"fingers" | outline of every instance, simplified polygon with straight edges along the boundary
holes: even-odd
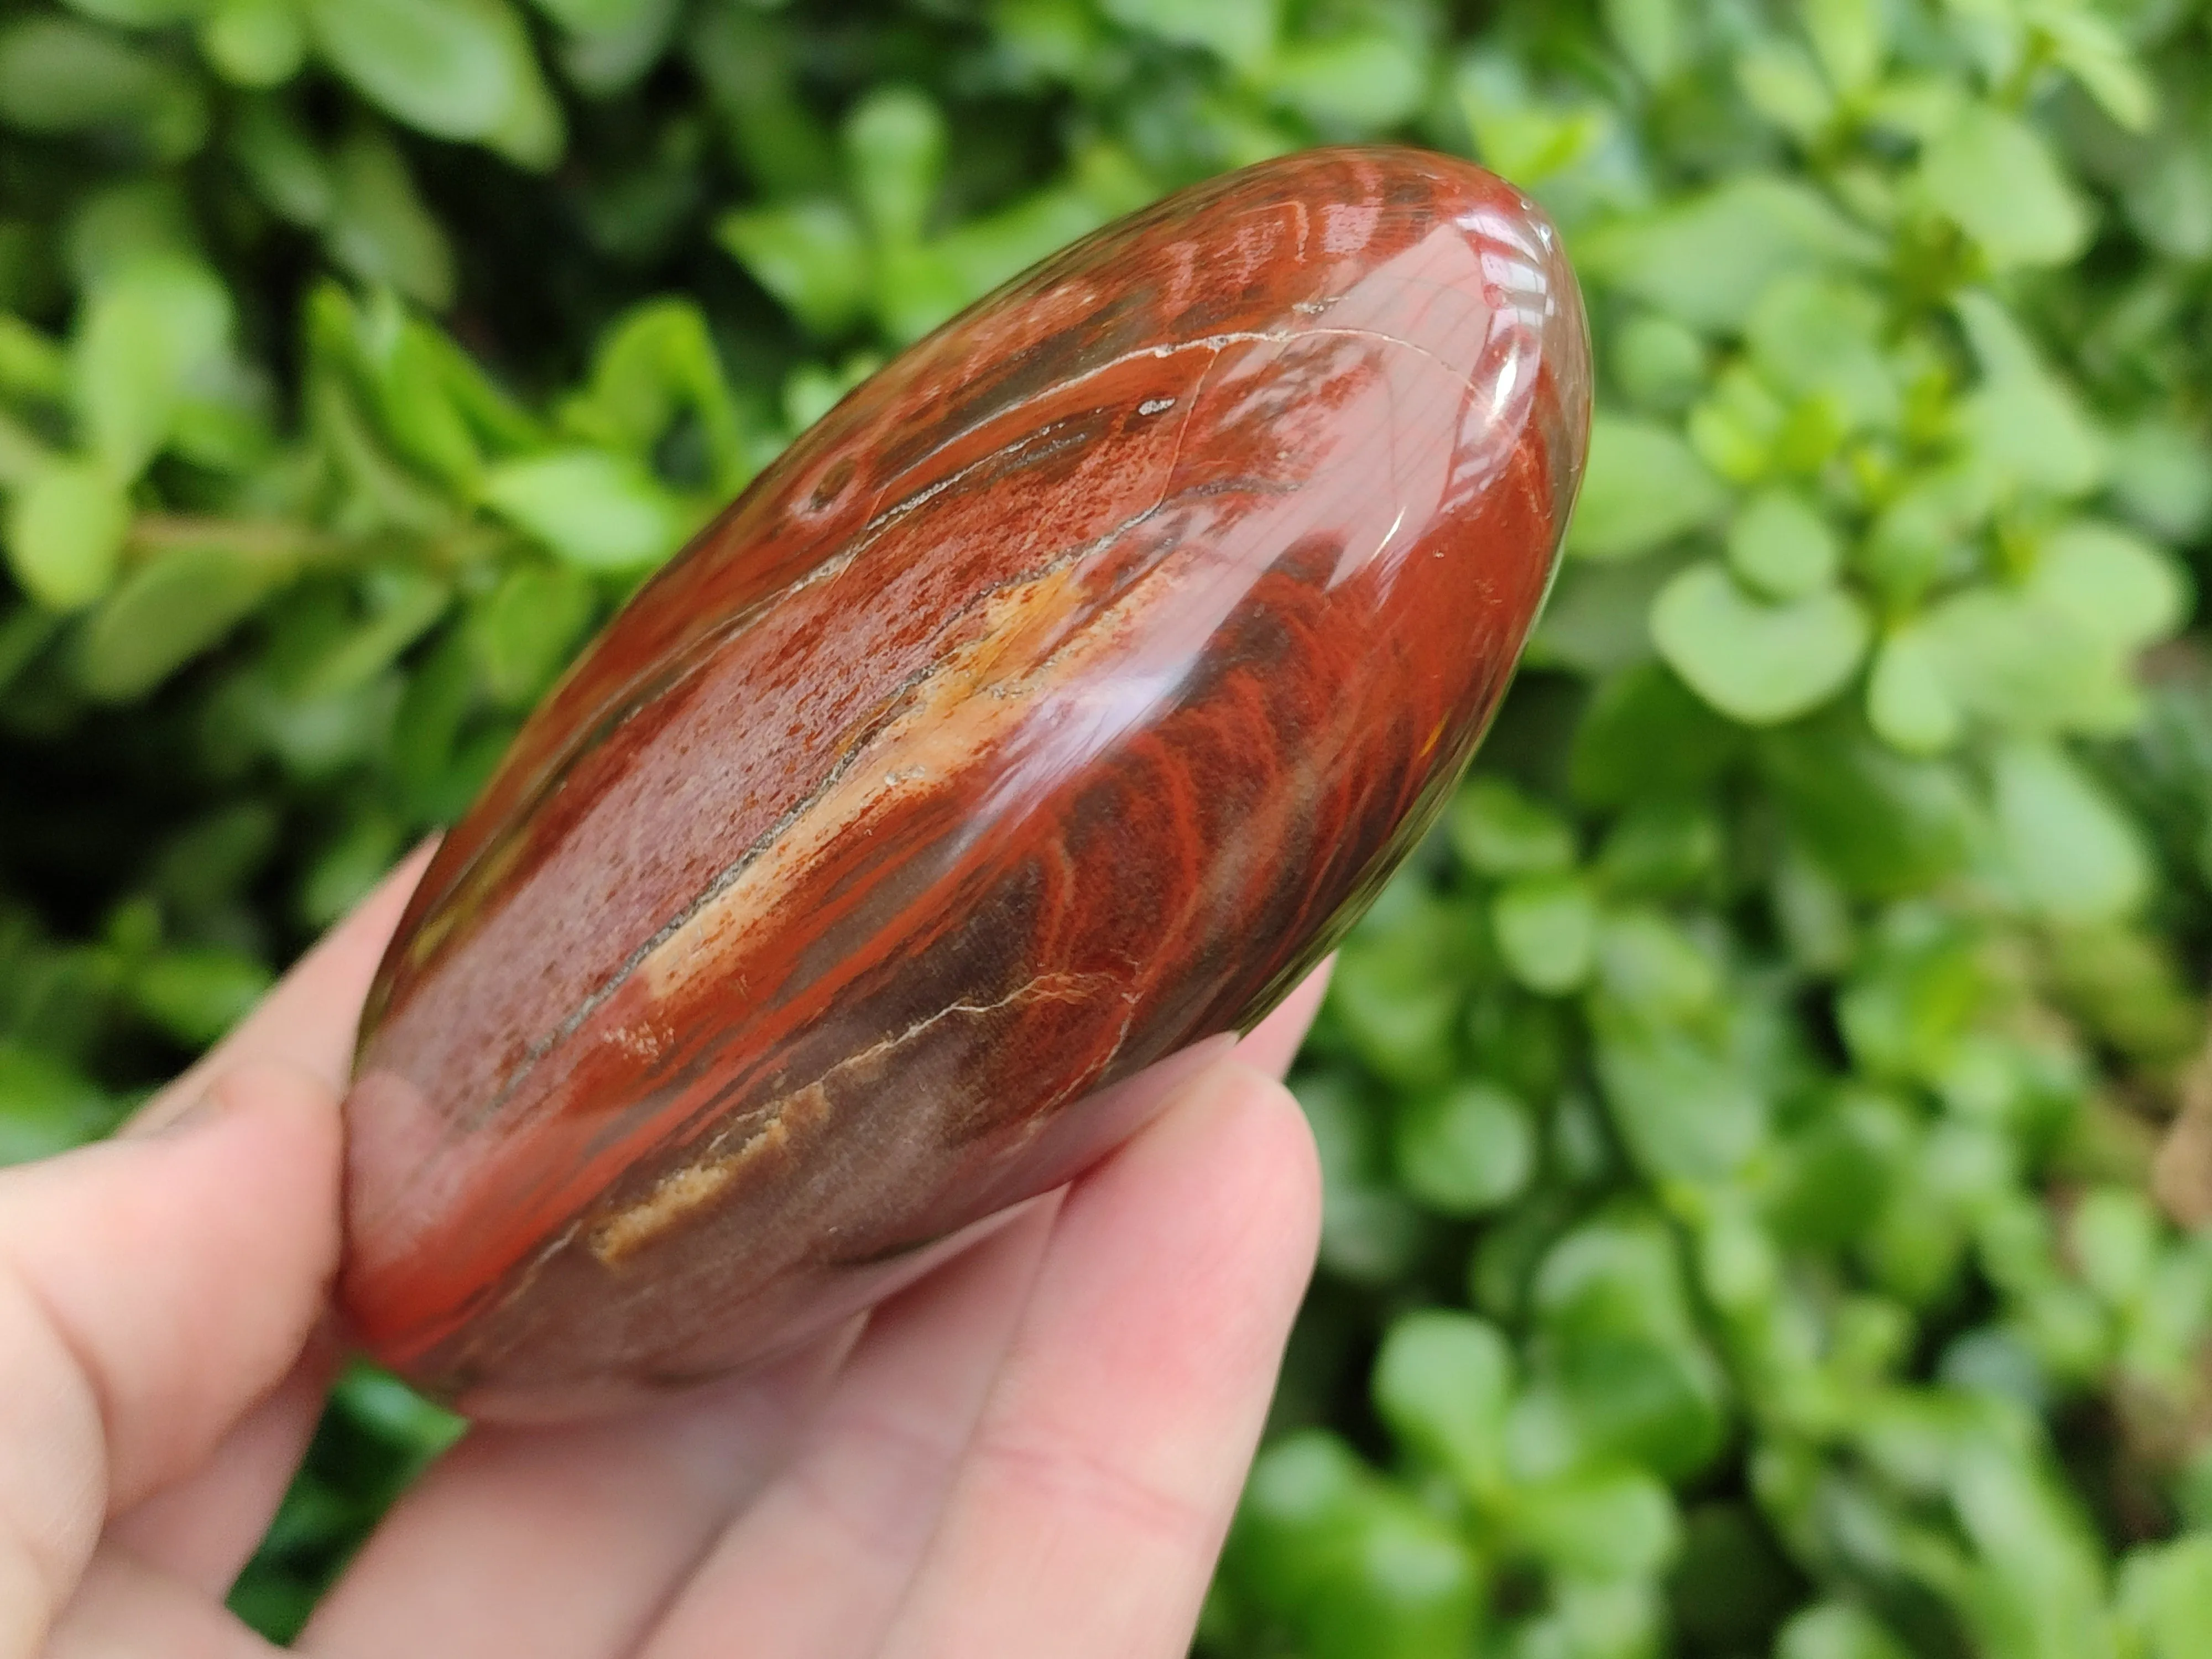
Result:
[[[394,868],[362,902],[306,954],[240,1024],[196,1064],[147,1103],[124,1132],[127,1134],[154,1130],[190,1107],[204,1091],[210,1079],[252,1059],[288,1060],[341,1097],[348,1086],[361,1007],[384,950],[435,847],[427,842]]]
[[[1297,1107],[1279,1085],[1234,1062],[1216,1068],[1131,1146],[1071,1190],[1005,1367],[985,1407],[945,1513],[883,1653],[898,1658],[1044,1652],[1069,1658],[1183,1654],[1272,1395],[1279,1354],[1315,1257],[1320,1187],[1312,1143]]]
[[[264,1532],[313,1431],[340,1356],[333,1342],[316,1340],[276,1390],[239,1422],[204,1467],[111,1522],[110,1534],[145,1564],[209,1595],[222,1596]],[[360,1003],[403,907],[434,848],[427,843],[389,873],[362,903],[309,951],[234,1032],[139,1112],[124,1133],[133,1138],[155,1132],[191,1106],[211,1078],[253,1059],[281,1059],[307,1070],[339,1094],[347,1085]]]
[[[725,1659],[739,1620],[746,1659],[828,1659],[875,1651],[934,1529],[975,1424],[1030,1294],[1059,1206],[1057,1197],[1038,1201],[1014,1222],[878,1310],[784,1470],[722,1537],[656,1631],[643,1659]]]
[[[1235,1056],[1245,1064],[1279,1079],[1285,1075],[1324,999],[1335,960],[1333,955],[1325,958],[1291,994],[1238,1043]]]
[[[299,1644],[308,1654],[387,1659],[390,1655],[593,1659],[632,1650],[654,1613],[737,1509],[777,1465],[849,1340],[849,1333],[768,1370],[687,1393],[657,1410],[574,1428],[476,1429],[403,1498],[319,1607]]]
[[[58,1620],[42,1659],[276,1659],[278,1650],[247,1629],[216,1600],[137,1560],[118,1547],[104,1545],[87,1571],[79,1595]]]
[[[337,1255],[339,1131],[336,1097],[319,1080],[289,1064],[260,1060],[223,1073],[198,1108],[161,1132],[87,1147],[43,1164],[0,1172],[0,1413],[13,1447],[0,1461],[0,1656],[33,1652],[88,1559],[105,1520],[199,1466],[246,1413],[287,1374],[318,1315]]]
[[[656,1631],[644,1659],[713,1659],[730,1650],[730,1632],[741,1620],[748,1659],[805,1659],[873,1654],[884,1645],[924,1560],[942,1566],[946,1537],[957,1547],[980,1496],[971,1453],[987,1403],[1001,1409],[1023,1374],[1048,1395],[1055,1385],[1034,1379],[1052,1330],[1073,1334],[1101,1305],[1094,1294],[1075,1312],[1040,1308],[1038,1274],[1050,1261],[1054,1292],[1108,1275],[1178,1200],[1153,1188],[1166,1122],[1217,1113],[1221,1092],[1257,1088],[1273,1108],[1278,1093],[1239,1066],[1212,1071],[1110,1168],[1134,1160],[1136,1173],[1100,1174],[1075,1189],[1091,1212],[1055,1228],[1059,1203],[1030,1216],[878,1313],[789,1464],[727,1532]],[[1185,1639],[1268,1395],[1282,1334],[1311,1261],[1314,1196],[1302,1122],[1264,1109],[1258,1176],[1278,1237],[1260,1243],[1257,1277],[1279,1281],[1267,1335],[1242,1349],[1249,1430],[1231,1427],[1213,1508],[1165,1595]],[[1322,991],[1325,974],[1309,981],[1249,1042],[1273,1063],[1287,1064]],[[1190,1408],[1181,1397],[1146,1404],[1124,1397],[1114,1405],[1173,1414]],[[1032,1647],[1058,1653],[1068,1633],[1042,1631]],[[1002,1375],[1018,1329],[1024,1348],[1011,1374]],[[1231,1158],[1244,1158],[1234,1132],[1218,1147]],[[1085,1370],[1091,1358],[1079,1350],[1060,1356]],[[1077,1583],[1071,1604],[1079,1610],[1091,1591]],[[1265,1151],[1271,1134],[1281,1157],[1272,1164]],[[1196,1431],[1219,1434],[1218,1417]]]
[[[222,1600],[262,1538],[315,1430],[339,1357],[335,1343],[311,1336],[307,1351],[276,1389],[243,1418],[201,1468],[110,1522],[106,1537],[143,1562],[204,1596]]]

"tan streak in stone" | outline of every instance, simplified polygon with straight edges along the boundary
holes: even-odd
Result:
[[[692,1162],[664,1176],[644,1199],[619,1212],[592,1230],[589,1246],[599,1261],[610,1267],[619,1267],[625,1259],[713,1203],[751,1164],[787,1145],[794,1116],[803,1122],[826,1109],[826,1092],[818,1082],[775,1103],[768,1121],[732,1151]]]
[[[718,981],[730,974],[749,934],[777,921],[777,902],[858,823],[906,795],[925,796],[968,769],[977,757],[1023,728],[1030,704],[1057,680],[1077,677],[1088,660],[1110,659],[1130,607],[1127,601],[1097,620],[1079,646],[1043,660],[1021,661],[1018,643],[1030,644],[1040,626],[1065,613],[1060,591],[1080,575],[1063,569],[995,596],[987,607],[977,637],[911,691],[908,710],[876,736],[844,778],[796,821],[728,888],[647,956],[637,969],[649,1000],[658,1006],[705,975]]]

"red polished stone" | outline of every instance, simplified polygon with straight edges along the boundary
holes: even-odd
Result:
[[[1255,1023],[1328,949],[1433,817],[1493,712],[1544,593],[1584,453],[1589,371],[1579,297],[1551,227],[1516,191],[1468,163],[1413,150],[1324,149],[1261,165],[1166,199],[1048,261],[902,355],[823,420],[635,599],[536,715],[423,878],[371,994],[351,1100],[344,1311],[374,1355],[479,1415],[556,1416],[747,1364],[842,1318],[914,1276],[1003,1206],[1064,1181],[1140,1124],[1175,1082]]]

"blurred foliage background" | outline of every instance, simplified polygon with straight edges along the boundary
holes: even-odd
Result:
[[[286,0],[0,3],[0,1157],[32,1158],[96,1133],[219,1032],[410,842],[459,811],[530,705],[627,589],[884,356],[1066,240],[1182,182],[1305,143],[1395,136],[1480,157],[1542,198],[1565,229],[1593,302],[1601,411],[1569,563],[1509,708],[1447,822],[1352,940],[1297,1082],[1330,1177],[1323,1264],[1200,1642],[1214,1656],[2183,1659],[2212,1650],[2212,1241],[2166,1218],[2212,1212],[2212,1099],[2198,1066],[2212,913],[2212,663],[2191,628],[2212,526],[2212,28],[2198,0]],[[387,1499],[457,1425],[366,1370],[348,1377],[236,1605],[281,1637]],[[2202,1160],[2154,1158],[2177,1113]]]

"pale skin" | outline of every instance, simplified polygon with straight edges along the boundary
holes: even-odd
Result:
[[[1169,1656],[1183,1654],[1252,1453],[1316,1243],[1320,1186],[1310,1136],[1279,1079],[1319,999],[1318,975],[1112,1158],[863,1322],[764,1374],[722,1382],[629,1418],[574,1428],[472,1430],[400,1501],[319,1608],[297,1647],[334,1658],[532,1659],[782,1659]],[[416,859],[333,932],[222,1045],[149,1103],[115,1140],[0,1173],[0,1659],[228,1659],[275,1651],[227,1613],[222,1600],[276,1509],[340,1358],[326,1304],[339,1247],[340,1100],[361,998],[421,861]]]

